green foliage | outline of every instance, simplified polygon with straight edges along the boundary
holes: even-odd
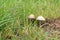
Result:
[[[47,39],[47,33],[49,32],[43,32],[43,30],[42,29],[37,27],[37,26],[32,27],[31,25],[28,25],[28,15],[32,13],[35,14],[36,17],[40,15],[43,15],[44,17],[51,18],[51,17],[56,18],[60,16],[60,0],[0,0],[0,31],[2,32],[2,36],[1,39],[3,40],[7,40],[5,37],[8,35],[10,35],[12,36],[12,40],[20,40],[18,39],[25,40],[45,40],[46,37]],[[21,38],[20,38],[15,35],[14,34],[14,33],[16,29],[17,27],[18,29],[17,34],[19,32],[21,36]],[[24,27],[20,25],[20,24],[24,24]],[[56,35],[55,38],[57,39]],[[50,37],[50,39],[51,39],[51,38]],[[6,34],[7,34],[7,35],[6,35]]]

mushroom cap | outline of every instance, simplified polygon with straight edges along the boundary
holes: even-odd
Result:
[[[30,14],[28,17],[28,18],[33,19],[35,19],[35,15],[34,14]]]
[[[37,20],[45,21],[45,18],[43,16],[39,16],[38,15]]]

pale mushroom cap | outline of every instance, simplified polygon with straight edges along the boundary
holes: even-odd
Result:
[[[35,15],[34,14],[30,14],[28,17],[29,18],[33,18],[31,19],[35,18]]]
[[[39,16],[38,15],[37,20],[45,21],[45,18],[43,16]]]

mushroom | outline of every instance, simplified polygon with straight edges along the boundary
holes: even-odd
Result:
[[[32,24],[33,26],[35,19],[35,15],[34,14],[30,14],[28,17],[28,24]]]
[[[37,20],[37,25],[38,27],[45,23],[45,18],[42,16],[38,16],[36,20]]]

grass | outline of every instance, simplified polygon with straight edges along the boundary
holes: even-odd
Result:
[[[48,31],[46,32],[43,31],[42,28],[37,28],[39,27],[35,26],[28,25],[28,17],[31,13],[35,15],[36,17],[36,18],[40,15],[44,16],[46,18],[56,18],[60,16],[60,0],[0,0],[0,32],[2,32],[2,36],[0,38],[2,40],[9,40],[5,38],[7,37],[5,36],[9,36],[7,35],[12,36],[12,40],[47,40],[48,37],[47,35],[49,34]],[[48,40],[54,40],[52,39],[57,40],[58,40],[58,36],[56,36],[59,34],[54,35],[54,37],[50,37]],[[19,33],[21,37],[19,38],[17,35]],[[24,24],[24,28],[22,25],[19,24]],[[16,32],[15,31],[17,27],[17,32]],[[15,36],[14,33],[16,33],[16,34]]]

